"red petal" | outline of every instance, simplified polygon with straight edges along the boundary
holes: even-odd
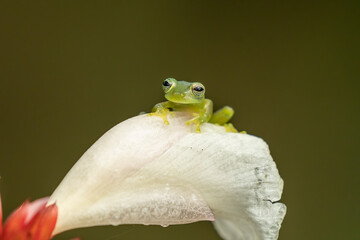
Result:
[[[25,220],[25,224],[28,231],[30,231],[31,227],[32,227],[33,223],[41,212],[43,210],[46,208],[46,205],[49,198],[47,197],[39,199],[38,199],[30,203],[28,210],[26,219]]]
[[[2,224],[2,206],[1,197],[1,193],[0,196],[0,239],[2,239],[2,231],[3,233]]]
[[[51,236],[56,224],[58,211],[57,207],[55,204],[48,206],[40,212],[40,213],[35,219],[35,220],[32,225],[31,230],[30,232],[32,237],[31,240],[48,240],[52,237]]]
[[[28,214],[29,206],[30,205],[28,200],[27,200],[17,209],[8,217],[4,225],[3,232],[3,240],[11,239],[22,240],[27,240],[25,221]]]
[[[44,199],[39,199],[31,203],[27,201],[24,203],[9,216],[5,223],[3,231],[2,240],[49,240],[56,223],[57,217],[57,209],[56,205],[53,205],[46,207],[46,205],[48,198],[42,198]]]

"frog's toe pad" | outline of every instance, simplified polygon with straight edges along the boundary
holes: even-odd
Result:
[[[194,119],[188,120],[186,123],[187,126],[189,126],[193,124],[196,126],[196,132],[200,133],[200,124],[201,124],[199,120],[196,118]]]
[[[151,112],[153,113],[149,113],[148,116],[155,116],[159,117],[163,119],[165,125],[169,125],[169,122],[167,118],[167,113],[165,112]]]
[[[225,128],[226,132],[229,132],[238,133],[238,130],[232,125],[234,124],[228,123],[223,125]]]

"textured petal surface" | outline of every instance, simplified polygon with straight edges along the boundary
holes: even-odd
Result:
[[[246,134],[226,133],[224,128],[211,124],[202,124],[200,133],[195,133],[185,123],[189,116],[177,113],[173,116],[169,116],[170,125],[164,125],[160,118],[143,115],[135,117],[118,124],[97,141],[80,159],[70,171],[51,197],[49,202],[56,202],[59,208],[59,215],[55,233],[78,227],[113,224],[114,225],[131,223],[167,225],[188,223],[203,220],[215,220],[214,224],[220,235],[225,239],[276,239],[286,209],[284,204],[271,202],[280,200],[283,184],[266,144],[262,139]]]

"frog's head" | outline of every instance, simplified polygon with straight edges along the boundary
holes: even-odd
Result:
[[[172,78],[167,78],[163,83],[163,89],[165,94],[165,98],[171,102],[187,104],[198,103],[202,101],[205,97],[205,88],[201,83],[195,82],[177,81],[176,79]]]

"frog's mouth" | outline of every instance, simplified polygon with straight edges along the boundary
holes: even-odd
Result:
[[[170,101],[176,103],[187,104],[191,104],[198,103],[202,100],[197,98],[191,97],[183,93],[174,94],[174,93],[172,94],[165,94],[165,98]]]

